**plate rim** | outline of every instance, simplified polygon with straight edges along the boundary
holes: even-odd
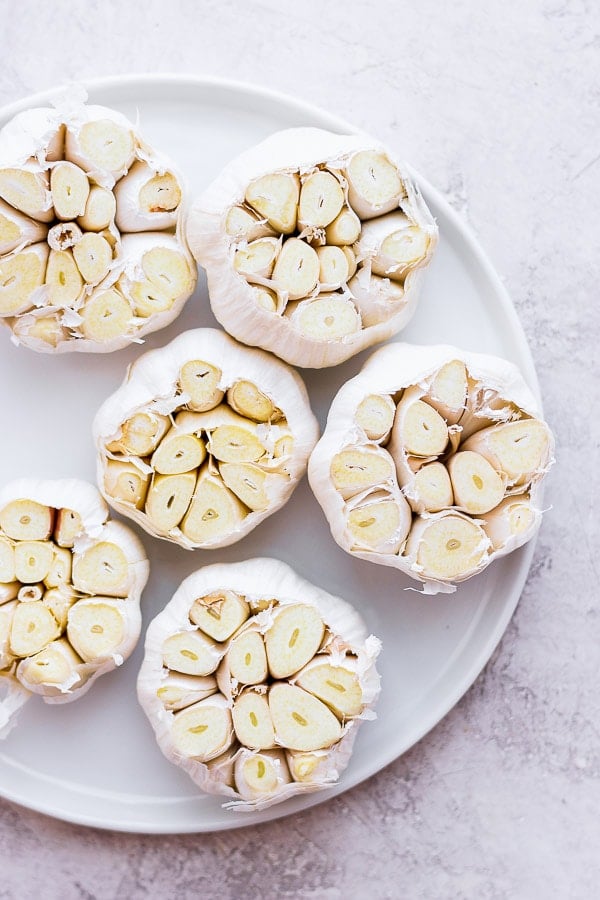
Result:
[[[492,630],[477,652],[464,677],[455,683],[454,688],[415,733],[411,744],[399,752],[395,749],[378,757],[377,763],[358,774],[345,778],[327,790],[303,796],[301,809],[289,809],[290,801],[263,811],[260,822],[248,815],[206,827],[193,823],[175,825],[137,821],[131,815],[127,821],[107,821],[106,817],[60,808],[56,804],[22,796],[0,785],[0,797],[26,808],[66,822],[122,833],[158,834],[210,833],[261,824],[312,808],[359,785],[388,766],[415,746],[447,716],[476,681],[502,639],[518,605],[529,573],[538,535],[510,556],[519,558],[512,580],[513,588],[510,602],[505,602]],[[255,83],[209,75],[192,75],[174,72],[158,73],[128,73],[84,79],[59,84],[0,106],[0,129],[5,121],[22,111],[49,102],[72,85],[82,86],[91,92],[118,87],[143,88],[154,85],[163,87],[224,90],[284,106],[310,117],[327,119],[330,128],[349,133],[365,133],[362,129],[324,108],[281,91]],[[443,194],[411,166],[406,167],[426,196],[442,209],[454,229],[466,243],[470,252],[497,296],[516,352],[522,361],[519,367],[533,393],[541,404],[539,384],[529,343],[511,297],[488,256],[470,226],[452,206]]]

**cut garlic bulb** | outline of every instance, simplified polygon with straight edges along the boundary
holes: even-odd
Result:
[[[365,135],[339,135],[313,128],[298,128],[278,132],[232,161],[194,204],[188,219],[187,234],[194,255],[207,271],[210,299],[214,314],[227,331],[243,342],[267,349],[296,366],[317,367],[336,365],[373,344],[389,338],[407,324],[416,307],[423,277],[437,244],[437,228],[415,184],[384,147]]]
[[[95,487],[80,480],[40,481],[24,478],[0,488],[0,669],[9,689],[5,700],[0,699],[0,737],[5,736],[14,724],[14,714],[32,693],[40,694],[47,703],[69,702],[84,693],[99,676],[122,664],[134,649],[141,629],[140,597],[148,576],[148,563],[142,545],[128,527],[108,519],[108,509]]]
[[[209,565],[189,576],[147,630],[144,660],[138,678],[138,696],[166,759],[182,767],[202,790],[230,798],[226,805],[248,810],[259,809],[300,793],[319,790],[336,781],[349,760],[360,720],[373,718],[372,707],[379,693],[379,678],[374,664],[381,646],[377,638],[368,636],[360,616],[345,602],[304,581],[285,564],[273,559],[253,559],[241,563]],[[164,648],[200,640],[210,643],[217,633],[221,641],[210,672],[189,674]]]
[[[152,535],[165,538],[186,547],[221,547],[235,542],[286,502],[305,470],[307,460],[319,433],[301,377],[279,361],[260,351],[242,347],[221,331],[201,329],[184,333],[167,346],[144,355],[133,364],[122,387],[106,401],[96,416],[94,432],[98,455],[98,482],[105,497],[115,509],[135,520]]]
[[[179,175],[144,142],[133,124],[115,110],[86,104],[82,92],[75,91],[58,101],[55,107],[21,112],[0,131],[0,320],[12,330],[14,342],[41,352],[89,351],[109,353],[171,323],[195,288],[197,272],[183,232],[184,190]]]
[[[553,460],[553,438],[537,402],[514,365],[496,357],[459,350],[449,346],[423,347],[398,343],[375,352],[358,375],[341,388],[331,406],[326,430],[309,460],[309,480],[338,544],[352,555],[398,569],[422,583],[426,593],[455,591],[455,584],[481,572],[490,562],[532,539],[541,521],[541,483]]]

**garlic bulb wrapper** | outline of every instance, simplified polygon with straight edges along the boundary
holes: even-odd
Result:
[[[206,268],[212,312],[227,331],[241,341],[271,351],[293,365],[317,368],[339,364],[372,344],[383,341],[405,326],[414,312],[425,272],[437,245],[437,227],[418,190],[408,174],[385,147],[366,135],[338,135],[312,127],[280,131],[230,162],[191,208],[187,226],[188,241],[196,259]]]
[[[144,660],[138,678],[138,698],[152,726],[163,755],[186,771],[205,792],[224,795],[236,809],[254,810],[271,805],[296,794],[320,790],[337,781],[348,762],[360,721],[375,718],[372,709],[379,692],[379,677],[374,664],[380,649],[379,639],[368,635],[360,617],[348,603],[303,580],[283,562],[262,558],[231,564],[207,565],[185,579],[163,611],[151,623],[147,631]],[[190,676],[189,669],[212,654],[211,672]]]
[[[112,670],[128,658],[137,643],[141,628],[140,597],[148,577],[149,565],[140,541],[126,525],[108,520],[108,508],[94,486],[75,479],[48,481],[21,479],[0,488],[0,693],[0,736],[4,737],[14,725],[14,714],[33,693],[41,695],[47,703],[70,702],[85,693],[99,676]]]
[[[101,406],[94,423],[94,436],[98,454],[98,483],[106,499],[115,509],[139,523],[147,532],[187,547],[223,547],[238,540],[285,503],[306,469],[308,457],[318,438],[318,429],[302,379],[286,365],[264,352],[241,346],[223,332],[212,329],[196,329],[180,335],[166,347],[146,353],[133,364],[122,386]]]
[[[17,115],[0,132],[0,318],[12,331],[12,341],[40,352],[92,351],[105,352],[119,349],[172,322],[196,287],[197,268],[187,246],[184,231],[185,193],[181,179],[170,163],[147,145],[134,124],[115,110],[87,104],[77,90],[58,101],[55,108],[30,109]]]
[[[541,521],[541,483],[553,460],[554,440],[537,401],[514,365],[497,357],[464,351],[450,346],[420,346],[398,343],[376,350],[358,375],[341,388],[331,406],[326,429],[309,460],[309,482],[325,513],[335,541],[351,555],[396,568],[424,584],[425,593],[452,592],[455,584],[484,570],[491,561],[512,551],[533,537]]]

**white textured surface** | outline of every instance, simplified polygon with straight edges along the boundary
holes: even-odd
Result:
[[[271,825],[213,836],[152,838],[107,834],[59,823],[0,802],[0,898],[191,898],[201,894],[226,900],[290,897],[332,900],[351,898],[524,898],[595,898],[600,877],[599,665],[597,466],[586,474],[584,463],[598,453],[600,426],[581,417],[598,395],[598,375],[591,365],[600,335],[597,207],[600,194],[598,139],[600,120],[600,12],[592,0],[488,0],[457,0],[443,9],[438,0],[325,3],[321,0],[242,2],[132,2],[74,3],[0,0],[0,104],[65,80],[126,72],[167,71],[222,75],[273,86],[325,106],[392,143],[466,215],[511,291],[533,350],[549,420],[558,437],[558,461],[547,491],[553,506],[543,525],[533,568],[514,621],[482,677],[454,711],[411,752],[364,785],[316,809]]]

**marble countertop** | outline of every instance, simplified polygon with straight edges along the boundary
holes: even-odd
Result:
[[[511,292],[533,352],[548,418],[558,438],[557,461],[547,492],[553,508],[546,515],[521,603],[502,641],[480,678],[453,711],[411,751],[367,782],[328,803],[280,822],[215,835],[155,837],[115,834],[64,824],[0,800],[0,898],[190,898],[202,895],[228,900],[390,898],[521,900],[597,897],[600,874],[600,776],[598,548],[598,467],[586,468],[600,444],[599,416],[585,418],[599,387],[597,356],[600,328],[597,207],[600,194],[600,8],[590,0],[458,1],[443,8],[436,0],[327,3],[225,0],[219,4],[188,0],[46,4],[0,0],[0,105],[66,80],[129,72],[175,72],[224,76],[277,88],[332,110],[397,146],[470,223]]]

